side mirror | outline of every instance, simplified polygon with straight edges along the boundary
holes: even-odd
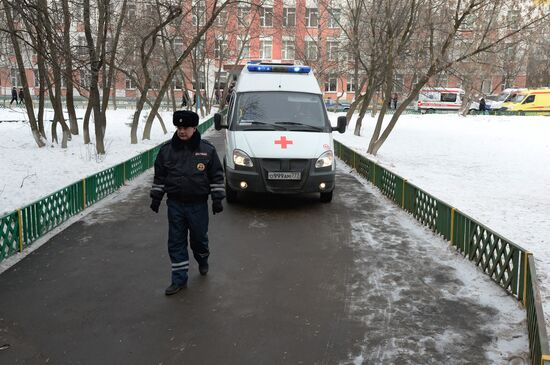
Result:
[[[342,134],[343,133],[345,132],[347,124],[347,121],[346,116],[339,116],[337,120],[337,127],[332,129],[334,132],[335,130]]]
[[[214,116],[214,122],[215,130],[219,131],[220,130],[223,128],[227,128],[227,126],[222,125],[223,116],[219,113],[215,113]]]

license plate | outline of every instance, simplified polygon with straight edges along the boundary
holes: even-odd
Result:
[[[268,172],[268,179],[271,180],[300,180],[301,178],[301,172]]]

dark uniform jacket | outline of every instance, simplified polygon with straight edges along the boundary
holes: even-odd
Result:
[[[154,180],[150,195],[153,199],[161,200],[165,192],[169,199],[185,203],[193,203],[206,202],[210,193],[213,200],[222,200],[225,196],[223,169],[215,148],[210,142],[202,140],[199,132],[195,131],[190,140],[184,142],[175,133],[170,143],[162,147],[157,156],[154,166],[155,173]]]

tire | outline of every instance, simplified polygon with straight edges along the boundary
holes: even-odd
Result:
[[[225,182],[225,186],[226,200],[228,204],[231,204],[237,202],[238,192],[232,189],[227,182],[227,178],[226,176]]]
[[[331,192],[321,192],[320,195],[320,202],[325,203],[330,203],[332,200],[333,195],[333,191],[329,191]]]

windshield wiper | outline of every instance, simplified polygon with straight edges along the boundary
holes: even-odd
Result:
[[[295,126],[306,127],[309,129],[313,129],[319,131],[323,131],[324,129],[325,128],[310,125],[302,123],[296,122],[277,122],[274,124],[281,125],[290,125]]]
[[[281,126],[276,125],[269,123],[257,121],[253,121],[243,120],[239,123],[239,127],[243,127],[244,128],[254,125],[260,125],[270,127],[277,130],[285,130],[285,128]]]

